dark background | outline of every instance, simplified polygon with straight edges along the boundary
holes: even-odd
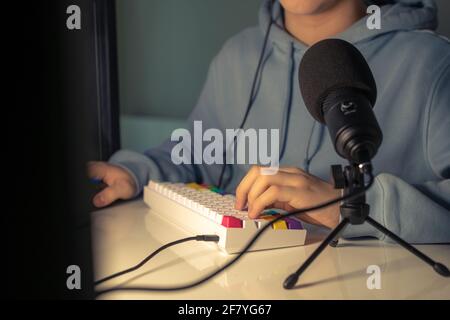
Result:
[[[7,118],[5,138],[8,142],[6,174],[12,175],[3,181],[13,182],[7,184],[8,194],[6,203],[10,204],[4,214],[7,257],[3,260],[7,267],[7,294],[9,298],[42,299],[71,299],[88,298],[93,297],[89,213],[92,209],[90,199],[94,191],[85,177],[85,164],[87,160],[100,158],[99,138],[96,126],[97,120],[91,110],[98,94],[95,75],[84,70],[96,70],[92,64],[93,40],[89,30],[93,22],[84,8],[83,24],[87,27],[78,32],[69,32],[66,27],[66,7],[73,3],[66,1],[50,1],[46,0],[17,5],[8,12],[13,13],[14,22],[10,24],[16,32],[11,41],[13,49],[12,65],[14,89],[11,101],[13,112]],[[81,269],[82,289],[70,291],[66,286],[66,268],[71,265],[78,265]],[[89,9],[93,0],[75,1]],[[8,191],[13,191],[11,198]]]

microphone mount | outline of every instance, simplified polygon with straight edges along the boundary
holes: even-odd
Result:
[[[440,263],[435,261],[395,234],[374,220],[369,215],[370,211],[370,207],[366,202],[365,193],[361,195],[350,199],[343,202],[340,207],[341,220],[337,227],[334,229],[311,255],[299,268],[296,272],[288,276],[283,283],[284,289],[293,289],[302,274],[323,251],[328,245],[335,248],[338,247],[339,237],[348,225],[361,225],[366,222],[385,235],[393,240],[397,243],[433,268],[435,272],[444,277],[450,277],[450,272],[446,266]],[[343,195],[347,195],[355,193],[364,188],[365,184],[365,176],[368,175],[373,179],[372,166],[369,161],[364,163],[351,163],[344,168],[340,165],[335,165],[331,166],[331,172],[333,181],[335,188],[343,190]]]

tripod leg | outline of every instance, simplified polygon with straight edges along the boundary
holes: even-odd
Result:
[[[436,273],[440,274],[441,276],[448,277],[450,276],[450,271],[444,265],[433,260],[429,257],[395,234],[371,218],[367,216],[366,221],[375,228],[399,244],[404,248],[409,251],[417,257],[419,258],[429,265],[434,269]]]
[[[335,248],[337,247],[339,243],[339,239],[338,238],[334,239],[333,241],[331,241],[329,245],[331,245],[329,246]]]
[[[340,236],[345,229],[348,225],[349,224],[346,224],[335,237],[329,244],[331,248],[332,247],[334,248],[338,246],[339,242],[339,240]]]
[[[284,285],[284,289],[292,289],[295,285],[297,283],[298,279],[301,275],[309,266],[321,253],[337,236],[347,225],[350,221],[345,217],[341,222],[327,237],[311,255],[300,267],[296,272],[292,274],[285,280]]]

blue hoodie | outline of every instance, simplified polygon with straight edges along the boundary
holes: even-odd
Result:
[[[437,243],[450,242],[450,43],[432,32],[437,26],[437,10],[433,0],[398,0],[382,7],[382,30],[368,30],[365,17],[336,37],[350,42],[362,52],[372,69],[378,88],[378,99],[374,110],[384,135],[384,141],[373,163],[376,175],[375,185],[366,194],[371,210],[371,217],[408,241],[416,243]],[[203,129],[216,128],[221,130],[238,128],[245,114],[253,78],[271,15],[277,19],[271,31],[263,62],[263,69],[257,83],[256,97],[245,128],[268,129],[279,129],[282,154],[279,165],[299,167],[324,180],[329,180],[330,165],[347,163],[337,156],[325,127],[314,121],[306,109],[298,88],[297,69],[307,46],[294,38],[284,29],[280,5],[277,0],[271,14],[268,0],[261,5],[258,27],[248,28],[229,40],[211,63],[206,82],[197,104],[189,119],[189,124],[198,119],[203,122]],[[176,143],[169,140],[162,145],[143,154],[122,150],[113,155],[110,162],[126,169],[132,174],[138,187],[138,195],[150,179],[177,182],[199,182],[217,184],[222,166],[218,165],[173,165],[170,152]],[[250,165],[232,165],[225,171],[226,190],[232,193],[249,169]],[[351,226],[345,230],[343,237],[373,236],[385,240],[384,236],[367,224],[360,226]]]

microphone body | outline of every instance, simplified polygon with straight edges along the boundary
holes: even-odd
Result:
[[[327,125],[335,149],[338,154],[352,163],[360,164],[369,162],[375,156],[382,141],[382,133],[372,109],[376,101],[377,89],[371,70],[361,53],[352,45],[346,41],[335,39],[328,39],[320,42],[311,47],[305,54],[299,67],[299,80],[301,93],[308,110],[317,121]]]
[[[342,157],[358,164],[369,162],[375,156],[382,141],[382,133],[374,114],[370,101],[362,94],[356,90],[348,89],[339,89],[330,93],[323,103],[324,122],[327,126],[336,151]]]

